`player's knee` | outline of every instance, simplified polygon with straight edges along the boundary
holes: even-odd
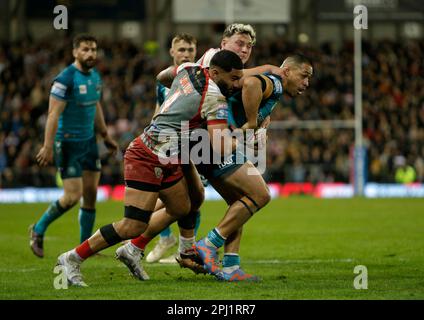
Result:
[[[62,199],[64,206],[69,208],[74,206],[74,205],[78,203],[78,202],[81,198],[82,194],[81,192],[73,192],[71,193],[65,194],[63,198]]]
[[[117,234],[124,240],[134,238],[138,236],[144,232],[147,228],[152,212],[150,211],[143,210],[139,208],[131,206],[125,206],[124,218],[118,222],[115,223],[113,227]]]
[[[144,232],[147,227],[146,223],[139,220],[134,219],[130,218],[125,218],[116,224],[116,230],[123,239],[131,239],[137,237]]]
[[[268,204],[271,200],[271,196],[270,191],[268,187],[267,187],[258,195],[257,199],[258,207],[261,208],[262,208]]]
[[[265,206],[271,201],[271,195],[268,187],[266,187],[258,189],[256,193],[251,195],[246,195],[246,197],[249,201],[248,202],[253,206],[251,207],[255,209],[254,212],[256,212]]]
[[[191,209],[191,202],[189,201],[186,201],[178,203],[178,205],[170,207],[167,207],[167,211],[170,215],[175,217],[178,219],[179,219],[185,216],[190,213]]]
[[[132,206],[125,206],[124,218],[121,223],[123,232],[125,232],[125,237],[130,238],[135,237],[141,234],[146,229],[153,211],[148,210],[144,210],[140,208]]]

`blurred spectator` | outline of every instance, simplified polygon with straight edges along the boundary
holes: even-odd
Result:
[[[395,156],[402,154],[415,170],[415,181],[424,183],[424,40],[398,42],[388,41],[363,42],[363,118],[364,140],[367,147],[369,180],[377,182],[395,182],[394,173],[396,169]],[[42,142],[48,104],[48,97],[52,77],[72,61],[70,39],[54,40],[48,38],[37,42],[25,41],[0,45],[0,187],[43,186],[56,186],[54,167],[38,168],[34,157]],[[353,47],[351,42],[346,42],[339,50],[327,42],[318,47],[299,46],[279,39],[261,39],[250,60],[250,66],[270,63],[279,66],[286,55],[300,50],[305,54],[314,58],[314,75],[309,89],[301,96],[295,99],[283,98],[272,114],[272,120],[352,120],[354,116],[353,81]],[[111,134],[119,143],[122,152],[128,144],[150,121],[155,105],[155,75],[172,61],[162,61],[126,40],[114,42],[103,40],[100,44],[98,69],[103,76],[103,104],[105,119]],[[280,182],[349,182],[351,163],[350,151],[354,142],[353,129],[312,129],[269,130],[266,180]],[[103,152],[101,184],[122,184],[122,158],[109,158]],[[204,39],[199,39],[199,56],[211,45]]]
[[[415,182],[416,178],[416,173],[414,168],[406,163],[406,160],[404,156],[399,155],[395,157],[394,161],[394,165],[396,169],[395,172],[395,182],[405,184]]]

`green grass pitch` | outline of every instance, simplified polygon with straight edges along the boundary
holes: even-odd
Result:
[[[174,265],[144,264],[152,280],[143,282],[132,279],[124,266],[113,258],[116,247],[105,250],[103,256],[97,256],[85,262],[81,268],[89,288],[53,289],[55,275],[53,271],[57,256],[77,245],[79,234],[76,207],[52,224],[46,234],[44,259],[37,258],[29,251],[27,227],[40,217],[47,204],[0,205],[0,299],[194,299],[231,300],[246,299],[272,300],[289,299],[424,299],[424,199],[358,199],[328,200],[300,197],[299,198],[275,199],[248,222],[244,229],[241,251],[241,262],[246,271],[259,275],[263,280],[258,283],[221,283],[209,276],[195,275],[189,270]],[[202,209],[202,220],[199,235],[204,236],[222,217],[226,207],[223,201],[205,203]],[[123,207],[121,202],[98,203],[96,228],[120,219],[123,214]],[[368,289],[358,290],[354,288],[354,268],[358,265],[366,265],[368,273]],[[153,247],[154,242],[148,246],[148,251]]]

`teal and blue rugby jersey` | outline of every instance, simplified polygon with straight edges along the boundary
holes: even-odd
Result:
[[[270,96],[266,99],[262,99],[258,111],[258,116],[257,120],[259,126],[265,118],[271,114],[275,106],[280,99],[283,94],[282,78],[278,76],[273,74],[266,73],[261,75],[268,78],[272,81],[273,85],[273,90]],[[228,122],[230,126],[234,127],[239,128],[245,124],[247,120],[243,103],[242,98],[242,93],[243,92],[239,91],[228,99],[229,112],[228,115]]]
[[[157,80],[156,87],[156,101],[160,107],[162,105],[169,91],[169,88],[167,88],[162,84],[158,81]]]
[[[89,72],[84,73],[77,69],[73,63],[66,68],[54,79],[50,94],[57,99],[67,102],[64,112],[60,115],[58,129],[56,135],[56,140],[72,140],[76,141],[87,140],[93,137],[94,133],[94,126],[96,110],[96,105],[101,96],[101,88],[102,84],[100,75],[93,67]]]

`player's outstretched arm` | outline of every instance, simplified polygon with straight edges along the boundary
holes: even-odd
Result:
[[[54,138],[56,134],[58,127],[58,120],[61,114],[64,110],[66,106],[66,101],[58,99],[50,95],[49,102],[49,107],[45,130],[44,143],[42,147],[36,156],[36,160],[40,166],[46,166],[53,161],[53,148]]]
[[[109,151],[112,155],[116,154],[118,149],[118,145],[109,135],[107,131],[107,127],[105,122],[103,113],[102,108],[100,102],[97,102],[96,107],[95,126],[97,130],[103,139],[104,141],[105,146],[107,147]]]
[[[243,71],[244,77],[265,73],[270,73],[275,74],[281,77],[282,78],[284,77],[283,72],[283,70],[279,67],[274,65],[266,64],[268,65],[264,65],[253,68],[245,69]]]

